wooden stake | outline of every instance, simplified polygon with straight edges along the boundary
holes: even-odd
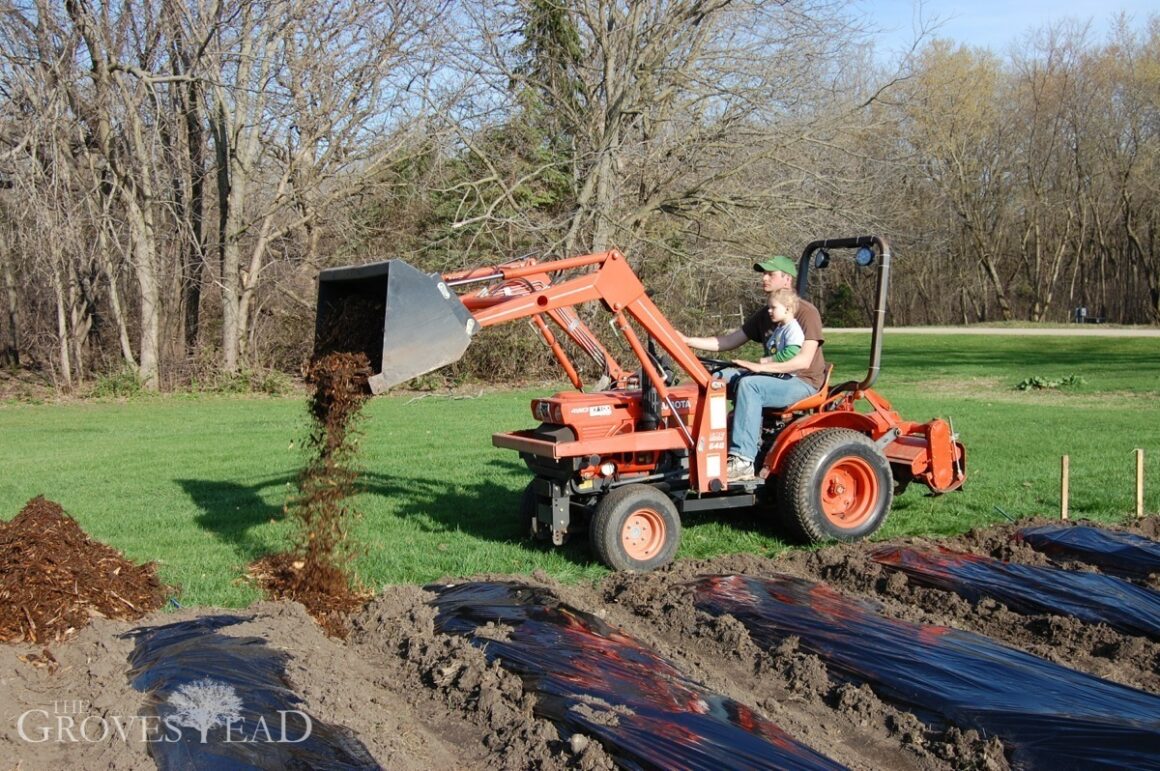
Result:
[[[1063,455],[1061,459],[1061,485],[1060,512],[1061,520],[1068,520],[1069,471],[1069,455]]]
[[[1144,514],[1144,454],[1143,449],[1137,448],[1136,451],[1136,514],[1137,518],[1143,518]]]

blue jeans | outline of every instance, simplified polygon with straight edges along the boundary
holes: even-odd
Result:
[[[734,392],[734,405],[732,429],[729,442],[729,453],[753,462],[756,457],[759,447],[763,407],[786,407],[815,393],[817,389],[796,376],[784,379],[779,377],[730,368],[719,373]]]

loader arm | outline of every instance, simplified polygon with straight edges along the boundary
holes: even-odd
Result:
[[[692,459],[690,484],[700,492],[720,490],[726,486],[725,465],[727,454],[727,398],[723,382],[713,378],[660,310],[647,295],[644,287],[624,256],[617,250],[574,257],[533,266],[484,269],[443,276],[449,285],[501,278],[506,281],[545,271],[556,272],[590,267],[587,272],[563,282],[477,310],[473,317],[482,328],[570,308],[583,303],[598,301],[613,315],[615,323],[636,355],[644,375],[650,379],[661,400],[668,404],[676,426],[656,430],[678,432],[672,439],[690,449]],[[689,426],[681,421],[665,380],[642,342],[627,321],[626,315],[636,321],[646,332],[696,384],[705,398],[698,399],[698,409]]]
[[[703,386],[711,379],[707,370],[647,295],[644,287],[621,252],[614,250],[608,252],[574,257],[537,265],[511,268],[502,266],[492,269],[499,273],[480,273],[490,269],[480,269],[463,274],[445,274],[444,279],[449,286],[457,286],[469,281],[502,278],[506,281],[546,272],[561,272],[583,267],[592,267],[591,271],[558,284],[550,284],[528,294],[508,298],[473,311],[473,315],[482,328],[544,313],[568,314],[571,318],[577,318],[571,308],[587,302],[599,301],[613,314],[628,312],[687,374]]]
[[[525,261],[432,276],[423,274],[399,259],[366,266],[325,270],[320,276],[316,352],[325,349],[324,341],[342,336],[330,332],[347,311],[352,299],[374,304],[383,326],[372,330],[365,345],[376,373],[369,382],[375,393],[460,359],[479,329],[522,319],[532,319],[575,385],[580,382],[575,370],[547,330],[546,315],[585,351],[604,364],[617,381],[627,380],[626,373],[573,311],[576,305],[598,301],[607,309],[639,361],[640,369],[670,410],[670,418],[655,429],[658,434],[669,432],[668,446],[684,446],[690,451],[690,483],[701,493],[725,488],[726,433],[728,408],[723,381],[715,380],[650,298],[623,254],[613,250],[539,263]],[[701,397],[686,425],[675,406],[667,383],[628,320],[633,320],[697,384]],[[511,291],[463,291],[475,283],[497,284]],[[550,275],[587,269],[580,274],[554,285]],[[655,444],[661,437],[654,435],[648,444]]]
[[[572,308],[559,308],[548,312],[548,317],[578,347],[599,366],[610,382],[624,385],[631,376],[604,346]],[[524,296],[547,288],[553,284],[548,273],[542,269],[533,273],[505,278],[499,284],[491,284],[459,297],[469,312],[476,313],[482,309],[506,302],[514,297]],[[583,384],[575,368],[541,315],[537,314],[530,317],[530,321],[543,338],[577,390],[583,390]],[[527,258],[487,269],[489,277],[508,274],[518,268],[530,267],[539,264],[535,258]],[[462,273],[444,275],[444,280],[455,285],[463,284]]]

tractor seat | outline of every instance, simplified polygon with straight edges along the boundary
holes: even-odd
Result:
[[[827,364],[824,375],[823,383],[815,394],[806,397],[793,404],[783,408],[767,408],[762,412],[766,415],[786,415],[813,410],[825,403],[831,394],[829,388],[830,380],[833,369],[833,364]]]

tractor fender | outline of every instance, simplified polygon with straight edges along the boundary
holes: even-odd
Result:
[[[874,414],[858,413],[851,410],[836,410],[836,411],[817,413],[794,422],[781,431],[765,457],[763,466],[769,476],[777,476],[782,472],[788,453],[807,436],[823,429],[840,428],[855,430],[875,441],[888,430],[890,426],[883,426]]]

